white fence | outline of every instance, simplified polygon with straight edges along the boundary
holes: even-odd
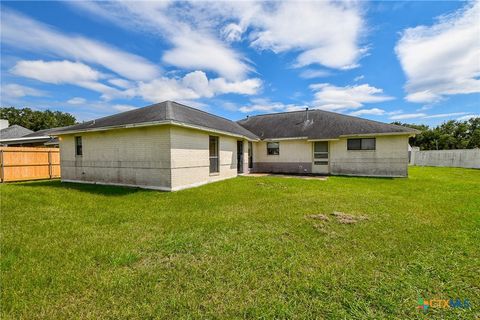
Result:
[[[449,150],[440,150],[418,151],[414,148],[411,152],[411,159],[410,163],[413,165],[422,166],[457,167],[470,168],[475,168],[480,169],[480,149],[471,149]]]

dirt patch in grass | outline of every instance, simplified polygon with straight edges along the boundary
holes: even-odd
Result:
[[[332,214],[337,220],[340,224],[353,224],[359,222],[359,221],[368,220],[368,217],[364,216],[356,216],[348,214],[341,212],[334,211]]]
[[[361,215],[357,216],[337,211],[335,211],[330,214],[334,216],[336,221],[341,224],[353,224],[364,220],[368,220],[368,217],[366,216]],[[331,220],[330,219],[327,215],[319,213],[320,214],[311,214],[306,216],[306,218],[315,220],[319,220],[323,222],[325,223],[323,223],[314,225],[317,230],[325,228],[326,223]]]
[[[329,219],[326,215],[322,214],[315,214],[311,215],[306,216],[311,219],[319,220],[324,221],[329,221]]]

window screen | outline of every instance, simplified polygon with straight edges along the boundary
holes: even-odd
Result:
[[[210,173],[215,173],[219,172],[219,138],[216,136],[209,136],[209,151],[210,169]]]
[[[318,141],[320,142],[314,142],[314,164],[317,165],[327,165],[329,156],[328,153],[328,142],[322,141]]]

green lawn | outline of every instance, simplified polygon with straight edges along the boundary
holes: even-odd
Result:
[[[275,177],[242,177],[174,193],[101,186],[70,184],[53,181],[1,185],[1,319],[67,318],[111,319],[130,318],[253,318],[398,319],[417,318],[472,319],[480,315],[479,243],[480,239],[480,170],[413,167],[409,179],[388,179],[332,177],[325,181]],[[470,300],[472,309],[431,310],[426,316],[416,309],[418,298],[457,298]],[[333,210],[369,218],[353,224],[340,224],[332,214]],[[324,213],[330,220],[325,222],[305,216]]]

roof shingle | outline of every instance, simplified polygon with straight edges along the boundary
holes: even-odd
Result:
[[[54,134],[62,134],[62,132],[79,131],[83,131],[134,124],[165,121],[171,121],[198,126],[242,136],[252,139],[258,139],[255,135],[235,122],[200,110],[171,101],[167,101],[137,109],[105,117],[75,125],[62,128],[54,131]]]
[[[417,133],[415,129],[355,117],[321,110],[298,111],[269,114],[254,116],[238,121],[239,124],[255,134],[261,139],[291,138],[298,137],[306,137],[309,139],[333,139],[343,135],[401,133]]]
[[[34,131],[31,130],[23,127],[19,125],[13,125],[8,127],[1,130],[0,131],[0,139],[11,139],[23,137],[26,135],[33,133]]]

